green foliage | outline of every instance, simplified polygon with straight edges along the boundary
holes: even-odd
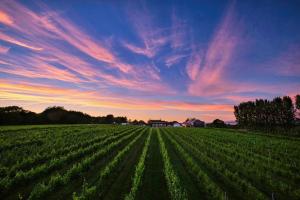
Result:
[[[165,144],[160,133],[160,131],[158,128],[158,138],[160,146],[161,153],[163,158],[164,166],[164,170],[165,176],[169,190],[172,199],[177,200],[182,200],[187,199],[187,195],[186,191],[182,186],[180,182],[180,180],[173,168],[169,157],[168,152],[165,146]]]
[[[141,181],[145,167],[145,161],[147,153],[149,146],[152,133],[152,129],[151,129],[146,141],[141,155],[138,163],[136,167],[135,174],[134,174],[132,186],[130,192],[125,196],[125,200],[134,200],[139,187],[141,183]]]
[[[118,153],[114,158],[114,159],[107,164],[104,168],[105,169],[101,170],[99,175],[97,179],[97,183],[95,185],[88,188],[85,188],[85,190],[89,191],[88,193],[83,191],[82,191],[80,195],[74,197],[76,198],[83,199],[95,199],[97,194],[97,192],[100,197],[101,195],[102,189],[105,183],[106,179],[115,171],[117,167],[121,162],[124,158],[126,154],[134,145],[143,134],[138,134],[131,142],[120,151]],[[144,131],[146,130],[145,128]]]
[[[193,198],[193,192],[198,192],[206,199],[272,199],[300,199],[299,185],[300,181],[299,165],[300,143],[299,138],[244,132],[231,129],[197,128],[159,128],[150,129],[146,127],[102,125],[83,125],[79,126],[22,126],[18,128],[4,127],[0,129],[0,193],[1,199],[55,199],[59,196],[66,199],[104,199],[111,195],[115,198],[136,199],[143,196],[144,187],[152,184],[147,177],[150,169],[148,163],[160,163],[161,169],[161,181],[150,189],[154,191],[163,184],[171,199],[184,199]],[[280,110],[280,106],[291,108],[291,102],[289,98],[278,98],[274,101]],[[123,188],[117,189],[116,184],[122,184],[125,176],[127,180]],[[159,155],[153,160],[153,152]],[[265,101],[259,101],[258,104],[264,105]],[[158,149],[153,151],[154,146]]]
[[[234,114],[238,123],[241,127],[254,128],[264,128],[273,129],[277,127],[283,127],[287,128],[291,127],[294,123],[295,117],[295,111],[293,103],[290,97],[284,96],[283,98],[277,97],[270,101],[268,100],[258,99],[254,102],[250,101],[241,103],[237,106],[234,106]]]

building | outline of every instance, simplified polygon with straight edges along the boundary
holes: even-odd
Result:
[[[205,122],[195,118],[191,118],[193,119],[187,119],[184,123],[183,122],[184,126],[189,127],[205,127]]]
[[[183,126],[179,123],[175,123],[174,122],[173,127],[181,127]]]
[[[180,123],[176,121],[172,121],[171,123],[170,121],[168,126],[173,127],[182,127],[181,123]]]
[[[154,127],[166,127],[168,124],[168,122],[160,120],[149,120],[148,123],[149,126]]]

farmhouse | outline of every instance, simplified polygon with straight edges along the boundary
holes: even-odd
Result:
[[[168,124],[168,122],[160,120],[149,120],[148,123],[149,126],[154,127],[166,127]]]
[[[205,127],[205,122],[195,118],[191,118],[193,119],[187,119],[183,124],[187,127]]]
[[[170,121],[168,126],[175,127],[181,127],[182,126],[181,123],[180,123],[176,121],[172,121],[171,123]]]

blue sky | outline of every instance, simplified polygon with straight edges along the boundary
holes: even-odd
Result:
[[[234,120],[232,106],[242,101],[286,95],[294,96],[300,89],[300,25],[299,1],[163,1],[75,1],[3,1],[0,6],[0,102],[3,106],[15,104],[38,113],[48,106],[57,105],[95,115],[115,114],[146,120],[156,118],[182,121],[188,117],[195,117],[208,121],[218,118],[225,120]]]

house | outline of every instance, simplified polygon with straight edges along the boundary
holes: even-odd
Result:
[[[226,121],[228,122],[224,122],[228,125],[233,125],[231,126],[237,125],[237,121]]]
[[[149,126],[154,127],[166,127],[168,124],[168,122],[160,120],[149,120],[148,123]]]
[[[179,123],[175,123],[174,122],[173,127],[181,127],[183,126]]]
[[[187,119],[184,123],[183,122],[184,126],[189,127],[205,127],[205,122],[195,118],[190,118],[192,119]]]
[[[169,122],[169,126],[174,127],[181,127],[182,126],[181,123],[180,123],[176,121],[171,121],[173,122]]]

